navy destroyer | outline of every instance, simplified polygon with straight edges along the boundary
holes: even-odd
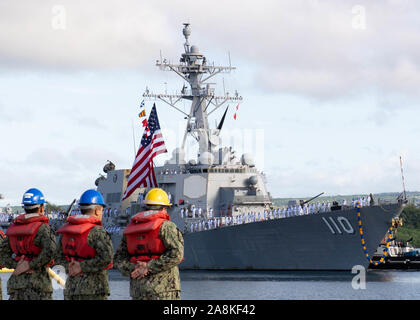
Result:
[[[181,146],[173,151],[172,158],[163,165],[154,168],[158,184],[170,195],[173,205],[169,211],[171,218],[183,232],[185,243],[185,259],[179,267],[182,269],[269,270],[351,270],[355,265],[369,266],[369,259],[390,227],[393,219],[398,217],[402,210],[404,202],[387,203],[371,198],[358,211],[355,205],[336,205],[326,208],[315,207],[303,202],[292,204],[287,208],[276,208],[268,191],[264,174],[257,169],[252,156],[248,153],[238,157],[232,147],[221,147],[220,133],[223,128],[226,112],[214,129],[209,127],[208,116],[227,103],[241,103],[242,97],[237,93],[217,96],[213,84],[208,81],[217,75],[235,70],[232,66],[217,66],[209,63],[198,47],[189,43],[191,31],[189,24],[184,24],[183,33],[185,38],[184,49],[178,64],[173,64],[164,59],[157,60],[156,65],[162,70],[174,72],[190,85],[177,94],[154,94],[147,89],[143,96],[146,99],[163,102],[181,113],[186,120],[185,132]],[[96,181],[97,189],[103,194],[108,207],[104,220],[106,229],[112,234],[115,249],[119,245],[123,230],[131,216],[142,210],[142,199],[147,189],[139,188],[129,198],[121,201],[131,169],[117,169],[111,161],[103,168],[106,175],[101,175]],[[198,145],[197,158],[185,160],[185,143],[187,138],[194,139]],[[190,111],[186,114],[176,104],[185,99],[191,103]]]

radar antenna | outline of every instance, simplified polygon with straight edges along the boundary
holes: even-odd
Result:
[[[196,139],[199,144],[199,154],[214,151],[214,147],[211,142],[211,136],[217,136],[220,132],[219,128],[209,129],[208,116],[214,112],[227,102],[242,102],[242,97],[236,92],[231,96],[228,91],[222,96],[215,95],[214,90],[207,81],[219,73],[228,73],[237,68],[230,66],[230,53],[229,56],[229,66],[220,66],[212,64],[208,64],[206,58],[199,50],[197,46],[190,44],[189,39],[191,32],[190,23],[183,23],[184,27],[182,31],[185,38],[184,51],[181,56],[179,64],[172,64],[166,59],[157,60],[156,64],[162,71],[173,71],[190,85],[190,90],[184,86],[179,94],[156,94],[146,91],[142,96],[146,98],[157,99],[161,100],[183,114],[186,118],[187,122],[182,145],[182,149],[184,149],[186,140],[188,134]],[[177,107],[177,103],[183,99],[191,101],[191,108],[188,114]],[[207,111],[210,104],[213,108],[209,112]]]

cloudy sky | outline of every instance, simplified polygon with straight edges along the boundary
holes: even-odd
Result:
[[[231,105],[223,133],[224,145],[232,144],[239,155],[245,152],[253,153],[259,168],[266,173],[269,190],[274,197],[305,197],[324,192],[329,195],[395,191],[402,191],[399,157],[403,157],[407,190],[420,190],[420,3],[408,0],[346,1],[308,0],[214,1],[210,2],[184,1],[95,0],[21,1],[2,0],[0,7],[0,191],[6,198],[0,204],[18,205],[25,189],[39,187],[51,203],[66,204],[92,186],[109,158],[120,168],[131,168],[134,156],[133,127],[137,146],[142,132],[137,112],[146,86],[156,93],[180,91],[184,82],[176,75],[158,70],[154,63],[161,55],[176,63],[183,49],[182,23],[190,22],[192,31],[190,41],[215,64],[226,65],[231,61],[237,69],[216,79],[218,92],[238,90],[244,99],[239,108],[238,119],[233,119],[235,105]],[[162,164],[182,139],[183,115],[158,101],[157,108],[169,155],[158,156],[157,163]],[[211,127],[221,118],[222,108],[210,116]],[[180,104],[181,109],[188,110],[189,104]],[[154,102],[146,101],[148,111]]]

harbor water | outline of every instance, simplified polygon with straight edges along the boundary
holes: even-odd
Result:
[[[181,271],[181,300],[416,300],[420,299],[420,271],[376,270],[368,270],[362,287],[361,281],[355,281],[355,277],[361,275],[356,273],[340,271],[213,271]],[[112,270],[108,273],[111,293],[109,300],[129,300],[129,279],[123,276],[116,270]],[[8,299],[6,292],[7,283],[10,273],[0,273],[3,287],[3,299]],[[55,289],[53,295],[54,300],[63,300],[63,289]]]

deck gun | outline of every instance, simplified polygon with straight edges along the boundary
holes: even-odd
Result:
[[[302,207],[306,204],[322,195],[323,194],[326,192],[323,192],[311,198],[310,199],[305,201],[301,200],[300,201],[300,206]]]

